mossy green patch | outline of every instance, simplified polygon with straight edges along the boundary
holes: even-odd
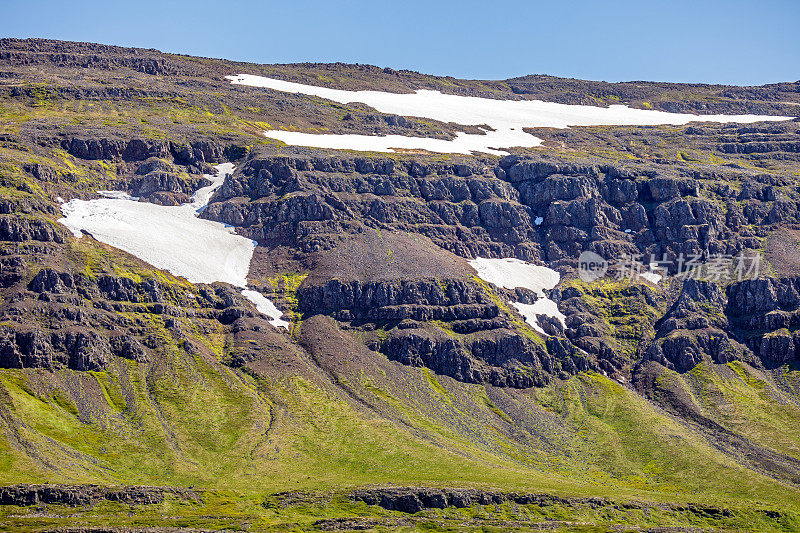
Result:
[[[592,314],[600,318],[605,327],[606,339],[620,354],[633,362],[638,347],[642,342],[653,338],[655,333],[654,326],[656,319],[663,313],[665,304],[652,305],[642,291],[648,290],[645,286],[634,283],[628,280],[616,281],[601,279],[587,284],[579,280],[573,280],[562,285],[577,288],[581,293],[581,298],[587,303]]]

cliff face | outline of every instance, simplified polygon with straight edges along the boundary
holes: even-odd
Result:
[[[745,171],[699,169],[687,172],[666,163],[620,165],[591,160],[572,162],[544,157],[519,157],[449,164],[431,164],[416,160],[266,156],[250,157],[216,194],[203,216],[230,224],[258,242],[286,245],[319,257],[338,251],[348,236],[376,230],[419,234],[459,257],[514,257],[553,264],[573,273],[580,252],[590,250],[614,263],[624,257],[637,257],[639,262],[656,261],[674,275],[688,262],[756,253],[765,237],[777,228],[797,223],[798,191],[791,179]],[[759,301],[764,295],[737,296],[753,281],[735,281],[725,290],[712,283],[686,279],[677,298],[647,288],[620,295],[644,310],[636,318],[654,328],[650,337],[635,338],[633,351],[609,340],[608,316],[588,310],[581,289],[563,289],[557,294],[567,318],[567,331],[553,331],[566,342],[568,360],[577,349],[592,362],[565,365],[570,372],[593,368],[612,373],[631,366],[639,357],[635,350],[670,367],[688,371],[707,356],[720,364],[734,360],[761,361],[766,350],[750,337],[765,326],[740,320],[736,300]],[[343,322],[382,324],[403,322],[401,335],[379,345],[392,358],[411,364],[430,366],[466,381],[476,380],[451,362],[460,358],[463,342],[447,338],[442,340],[410,333],[420,323],[443,320],[457,335],[491,331],[494,337],[510,325],[509,314],[464,281],[444,280],[444,290],[432,282],[338,282],[339,272],[317,272],[298,292],[300,309],[306,316],[324,312]],[[522,357],[547,376],[561,372],[550,363]],[[424,270],[411,268],[404,274],[413,278],[426,278]],[[465,351],[485,361],[482,349]],[[359,261],[372,252],[360,250]]]
[[[680,256],[724,254],[735,255],[745,249],[757,249],[768,225],[797,223],[798,192],[791,179],[721,169],[722,175],[704,170],[684,172],[667,164],[610,164],[590,159],[580,163],[513,157],[469,164],[429,165],[416,161],[376,160],[271,156],[249,159],[215,196],[204,216],[237,226],[250,237],[260,241],[293,242],[311,252],[340,230],[347,232],[361,226],[390,229],[423,234],[443,248],[463,257],[488,256],[509,256],[548,262],[575,260],[582,250],[591,250],[611,260],[627,253],[673,260]],[[742,189],[725,188],[723,184],[735,180]]]
[[[562,287],[553,294],[566,316],[565,326],[541,317],[550,339],[518,330],[523,321],[505,301],[534,301],[532,294],[496,292],[470,279],[469,268],[457,258],[510,257],[550,264],[573,277],[579,253],[592,250],[613,264],[628,256],[643,264],[655,260],[675,275],[684,263],[760,250],[765,236],[797,223],[800,192],[791,178],[740,167],[677,164],[667,161],[608,161],[598,157],[568,158],[555,154],[517,155],[501,158],[458,157],[446,162],[416,157],[388,158],[341,156],[327,153],[277,154],[274,149],[249,150],[238,143],[207,140],[183,142],[74,135],[42,144],[86,162],[99,161],[112,170],[110,185],[151,202],[172,205],[186,202],[193,191],[206,183],[197,175],[221,160],[237,160],[238,168],[216,192],[201,216],[227,224],[271,250],[290,249],[310,276],[281,306],[298,316],[329,315],[340,323],[385,332],[366,343],[369,347],[407,365],[424,366],[462,381],[525,388],[588,370],[628,376],[640,361],[651,360],[684,372],[706,359],[719,363],[741,360],[763,367],[794,359],[791,313],[796,307],[785,289],[766,287],[764,283],[792,284],[792,280],[734,282],[725,289],[688,279],[674,294],[632,287],[618,294],[636,311],[621,313],[642,325],[622,335],[602,303],[579,287]],[[33,331],[13,305],[6,313],[20,326],[4,334],[3,365],[9,367],[103,369],[113,355],[144,360],[148,341],[140,335],[98,335],[95,328],[118,321],[114,317],[97,318],[72,309],[58,309],[59,316],[79,317],[68,332]],[[96,309],[114,308],[105,301],[148,301],[156,313],[199,316],[183,302],[165,302],[157,289],[144,289],[123,278],[90,278],[47,268],[37,272],[17,298],[47,302],[38,313],[53,315],[52,305],[86,297]],[[738,142],[720,142],[714,126],[685,128],[694,143],[716,142],[722,154],[765,154],[780,162],[790,157],[797,126],[785,123],[770,126],[722,127],[723,132],[736,131]],[[67,243],[66,231],[44,218],[17,215],[20,211],[54,213],[54,204],[9,198],[0,230],[8,242]],[[255,314],[229,293],[224,308],[199,313],[228,326]],[[22,289],[28,265],[14,253],[3,260],[5,288]],[[42,182],[62,183],[58,168],[40,162],[21,169]],[[428,243],[424,253],[417,242],[403,244],[403,257],[389,260],[389,271],[378,256],[412,234]],[[354,263],[372,265],[370,279],[352,271],[347,282],[338,280]],[[431,279],[421,256],[443,255],[448,259],[436,259],[437,276]],[[390,234],[374,246],[352,246],[376,232]],[[281,270],[270,258],[272,275]]]
[[[623,257],[659,261],[674,275],[686,259],[734,255],[760,249],[766,236],[797,223],[800,193],[791,178],[742,165],[643,158],[567,157],[558,153],[519,154],[503,158],[354,157],[303,149],[250,148],[234,136],[193,139],[182,130],[177,140],[135,137],[73,128],[48,137],[32,130],[6,140],[10,146],[35,138],[43,151],[55,150],[106,171],[98,182],[158,204],[178,205],[205,182],[197,174],[209,171],[209,164],[232,159],[240,165],[214,196],[203,217],[228,224],[271,250],[292,250],[293,262],[311,274],[297,293],[280,304],[302,317],[322,313],[360,328],[390,325],[391,335],[370,346],[401,362],[428,366],[463,380],[526,387],[586,369],[629,373],[643,357],[686,371],[706,356],[720,363],[738,359],[761,363],[792,359],[786,304],[768,315],[769,326],[746,316],[741,300],[762,299],[736,283],[709,299],[688,282],[676,296],[626,288],[619,295],[640,311],[641,338],[621,333],[594,296],[572,286],[554,293],[567,317],[566,326],[541,318],[553,338],[537,343],[516,330],[522,319],[504,301],[535,301],[531,294],[489,294],[458,258],[511,257],[554,265],[569,278],[582,251],[592,251],[613,263]],[[129,70],[167,82],[166,77],[199,79],[225,66],[221,63],[193,64],[152,51],[118,48],[4,40],[4,57],[13,81],[30,65],[55,65],[117,80],[116,71]],[[84,332],[46,335],[17,330],[5,336],[6,366],[50,366],[54,360],[75,368],[101,368],[118,351],[139,353],[132,340],[120,348],[91,335],[93,325]],[[797,122],[746,126],[692,126],[683,129],[683,143],[695,151],[711,145],[722,154],[788,164],[794,159]],[[61,303],[67,293],[104,299],[109,295],[88,287],[98,281],[55,269],[29,271],[20,255],[4,258],[5,288],[24,288],[41,301]],[[7,199],[0,230],[7,242],[67,243],[66,233],[51,221],[56,207],[34,194]],[[84,170],[64,172],[43,160],[20,167],[23,174],[78,195]],[[398,238],[423,237],[428,244],[404,243],[403,253],[416,259],[393,258],[387,271],[369,247],[352,245],[375,232],[390,232],[382,243],[391,251]],[[11,81],[8,98],[21,102],[40,99],[78,100],[73,86],[47,92]],[[630,131],[623,128],[614,135],[624,143],[638,137],[644,146],[664,143],[666,132],[649,128]],[[345,284],[335,279],[354,263],[372,265],[368,280],[353,272]],[[512,91],[524,95],[546,79],[518,79]],[[564,134],[580,147],[582,132],[550,133],[549,142]],[[243,311],[220,311],[220,321],[231,325]],[[80,97],[103,102],[109,94],[82,92]],[[722,319],[703,312],[709,306],[721,306]],[[266,251],[267,273],[281,270]],[[423,256],[440,255],[450,251],[448,258],[421,263]],[[385,120],[391,127],[408,127],[408,120]],[[510,378],[518,367],[536,377]],[[137,100],[135,95],[118,93],[115,100]],[[786,89],[778,86],[759,89],[765,94]],[[349,113],[348,124],[365,118]],[[425,272],[435,262],[435,280]],[[472,369],[475,364],[487,365],[485,372]],[[49,216],[18,216],[23,211]],[[686,86],[687,92],[708,89]]]

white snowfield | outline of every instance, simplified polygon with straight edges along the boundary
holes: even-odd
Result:
[[[565,315],[559,311],[556,302],[548,298],[540,298],[533,304],[525,304],[518,302],[511,303],[525,319],[527,323],[533,327],[537,331],[542,334],[546,334],[538,322],[537,315],[544,315],[556,318],[561,322],[562,326],[566,327],[565,322]]]
[[[315,134],[277,130],[266,131],[264,136],[278,140],[288,145],[335,149],[347,149],[378,152],[394,152],[398,150],[426,150],[430,152],[468,154],[475,152],[483,152],[496,155],[505,155],[508,153],[492,147],[509,147],[513,146],[528,147],[539,146],[543,140],[519,130],[520,131],[509,130],[488,131],[485,135],[469,134],[458,132],[455,139],[451,140],[395,135],[379,136],[351,134]]]
[[[558,284],[561,276],[558,272],[547,267],[534,265],[518,259],[512,258],[496,259],[479,257],[468,262],[477,271],[480,278],[501,288],[512,289],[519,287],[530,289],[538,295],[544,297],[544,290],[550,290]]]
[[[473,151],[502,155],[508,153],[502,148],[539,146],[543,140],[522,131],[527,127],[543,127],[566,128],[570,126],[629,125],[683,125],[693,121],[706,122],[732,122],[745,123],[790,120],[794,117],[747,115],[696,115],[630,108],[624,105],[613,105],[607,108],[594,106],[572,105],[532,100],[503,100],[443,94],[437,91],[423,90],[408,94],[373,91],[348,91],[289,82],[255,75],[241,74],[225,77],[234,84],[266,88],[285,92],[315,96],[342,103],[363,102],[380,112],[412,117],[426,118],[463,125],[488,126],[485,135],[460,133],[451,141],[395,135],[384,136],[317,134],[271,130],[264,133],[267,137],[280,140],[288,144],[317,147],[389,152],[398,149],[424,149],[432,152],[469,154]]]
[[[247,287],[247,275],[256,242],[234,233],[234,229],[221,223],[202,219],[198,215],[205,207],[214,191],[224,183],[225,176],[233,171],[233,163],[225,163],[216,166],[219,174],[204,176],[212,180],[212,185],[200,189],[193,195],[191,203],[175,206],[163,206],[138,201],[121,191],[97,191],[108,198],[89,200],[75,199],[61,205],[64,218],[58,220],[80,239],[85,231],[97,240],[125,251],[160,269],[166,270],[193,283],[225,282],[243,289]],[[282,313],[266,298],[256,291],[244,290],[242,294],[254,303],[258,311],[269,317],[271,324],[288,328],[288,322],[281,320]]]
[[[546,334],[537,321],[537,315],[544,315],[558,319],[565,328],[565,316],[558,309],[556,302],[546,297],[544,290],[549,290],[555,287],[560,279],[560,274],[556,271],[547,267],[534,265],[518,259],[510,258],[497,259],[487,258],[477,258],[468,262],[477,272],[481,279],[502,288],[513,289],[520,287],[529,289],[537,294],[537,300],[532,304],[526,304],[515,302],[511,303],[532,327],[540,333]]]
[[[661,274],[654,272],[642,272],[638,276],[654,284],[658,284],[662,278]]]
[[[247,289],[242,291],[242,294],[253,303],[259,312],[271,318],[270,323],[277,327],[283,327],[289,330],[290,323],[280,318],[282,316],[282,312],[276,307],[272,301],[267,298],[261,293],[254,290]]]

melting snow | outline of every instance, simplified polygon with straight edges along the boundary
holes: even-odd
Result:
[[[543,217],[536,217],[534,222],[536,226],[537,225],[541,225],[543,222]]]
[[[533,327],[537,331],[542,334],[546,334],[539,324],[537,319],[537,315],[545,315],[557,318],[561,323],[564,328],[566,328],[565,319],[565,315],[558,310],[556,303],[548,298],[540,298],[533,304],[525,304],[518,302],[511,303],[525,319],[527,323]]]
[[[225,163],[217,166],[218,176],[206,175],[212,181],[212,185],[199,189],[192,198],[192,202],[178,206],[164,206],[141,202],[121,191],[97,191],[107,198],[91,200],[72,200],[60,206],[65,217],[59,220],[79,239],[85,230],[97,240],[130,253],[156,267],[185,278],[192,283],[224,282],[244,289],[247,285],[247,275],[256,242],[234,233],[234,228],[221,223],[202,219],[198,215],[205,207],[214,191],[224,182],[225,176],[233,170],[233,164]],[[282,313],[267,299],[257,291],[244,290],[243,295],[253,302],[258,310],[270,318],[273,325],[288,327],[288,323],[280,319]]]
[[[267,298],[261,293],[256,290],[242,290],[242,294],[251,301],[259,312],[271,318],[270,323],[277,327],[283,327],[289,330],[290,323],[280,318],[282,316],[282,312],[276,307],[272,301]]]
[[[317,147],[390,152],[397,148],[408,149],[424,149],[434,152],[467,154],[476,151],[500,155],[507,154],[502,148],[539,146],[543,140],[522,131],[527,127],[544,127],[565,128],[571,126],[616,125],[682,125],[693,121],[750,123],[760,121],[792,120],[792,117],[748,115],[698,115],[629,108],[623,105],[613,105],[607,108],[593,106],[571,105],[533,100],[502,100],[443,94],[437,91],[422,90],[409,94],[402,94],[377,91],[348,91],[295,83],[247,74],[225,76],[231,83],[315,96],[342,103],[362,102],[381,112],[414,117],[421,117],[464,125],[489,126],[493,131],[487,131],[485,135],[460,133],[451,141],[395,135],[385,136],[316,134],[272,130],[265,132],[266,136],[289,144]]]
[[[552,289],[558,284],[560,277],[559,272],[543,266],[533,265],[521,260],[512,258],[499,259],[485,258],[477,258],[468,262],[477,271],[480,278],[486,281],[503,288],[512,289],[519,287],[527,288],[535,292],[537,296],[544,297],[544,290]]]
[[[520,146],[527,147],[539,146],[542,140],[523,132],[503,131],[489,131],[484,135],[457,133],[455,140],[447,140],[397,135],[380,136],[349,134],[342,135],[334,134],[314,134],[276,130],[264,132],[267,137],[279,140],[289,145],[305,146],[336,149],[352,149],[364,151],[393,152],[397,149],[422,149],[430,152],[470,154],[474,151],[500,155],[508,153],[491,147],[498,147]]]
[[[102,196],[106,198],[115,199],[123,199],[127,200],[138,201],[140,198],[131,196],[123,191],[98,190],[97,193]]]
[[[662,278],[662,275],[654,272],[645,272],[639,274],[639,278],[640,277],[652,283],[658,284]]]
[[[544,291],[554,288],[560,280],[560,274],[556,271],[547,267],[534,265],[518,259],[510,258],[501,259],[477,258],[468,262],[477,271],[480,278],[501,288],[512,289],[519,287],[528,288],[537,294],[537,301],[533,304],[526,304],[515,302],[511,303],[537,332],[545,334],[535,316],[541,314],[558,319],[565,328],[565,317],[558,309],[556,302],[546,297]]]

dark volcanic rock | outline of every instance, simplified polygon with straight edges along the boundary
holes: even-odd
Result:
[[[161,200],[161,205],[175,205],[188,202],[190,194],[209,183],[205,178],[189,177],[185,174],[180,175],[177,168],[166,160],[152,157],[136,167],[135,174],[128,182],[126,187],[133,196],[146,198],[150,201]],[[164,200],[171,197],[173,204],[165,203]]]
[[[519,334],[506,330],[493,331],[490,336],[485,336],[467,345],[458,340],[418,330],[404,330],[394,335],[381,345],[380,350],[391,359],[412,366],[423,366],[461,381],[471,383],[490,383],[496,386],[522,388],[545,385],[549,379],[546,373],[553,370],[553,362],[542,346]]]
[[[97,279],[97,287],[101,295],[105,298],[116,301],[128,301],[137,303],[144,302],[163,302],[162,290],[159,282],[155,279],[146,279],[139,282],[126,277],[103,276]]]
[[[335,279],[324,284],[304,286],[298,292],[300,308],[307,316],[322,313],[353,324],[378,323],[391,330],[389,336],[374,346],[390,359],[412,366],[423,366],[463,382],[476,383],[490,383],[497,386],[521,388],[545,385],[551,376],[563,371],[571,374],[597,367],[563,338],[563,345],[555,343],[553,350],[557,358],[552,357],[545,346],[509,328],[510,320],[502,315],[500,308],[477,283],[459,280],[434,280],[363,282],[345,282]],[[452,331],[469,337],[459,338],[440,328],[421,328],[420,324],[432,322],[445,324]]]
[[[198,492],[186,489],[138,486],[130,486],[117,488],[113,487],[94,485],[12,485],[0,488],[0,505],[29,506],[44,504],[75,506],[93,505],[104,499],[129,505],[148,505],[162,503],[164,499],[164,494],[171,494],[183,499],[198,499]]]
[[[800,278],[757,278],[732,284],[728,289],[728,305],[726,311],[733,327],[745,340],[748,347],[769,366],[780,364],[796,359],[800,352],[800,336],[796,331],[800,325]]]
[[[40,293],[45,292],[52,292],[57,293],[70,292],[74,289],[75,283],[73,276],[67,272],[58,272],[50,268],[44,268],[36,274],[28,286],[29,290]]]
[[[544,507],[554,505],[581,505],[596,506],[607,505],[609,502],[601,498],[576,499],[572,500],[551,495],[507,492],[492,490],[470,489],[453,489],[393,487],[389,488],[367,488],[354,491],[349,497],[356,501],[361,501],[369,505],[375,505],[391,510],[412,514],[427,509],[444,509],[448,507],[463,508],[478,505],[500,505],[504,503],[515,503],[521,505],[536,505]]]
[[[449,280],[441,283],[436,280],[368,282],[344,282],[334,279],[323,285],[313,285],[301,288],[298,293],[301,311],[305,313],[321,313],[343,316],[342,311],[348,311],[349,319],[398,320],[424,315],[431,317],[416,320],[460,320],[472,318],[492,318],[498,314],[497,308],[486,294],[475,284],[458,280]]]
[[[0,258],[0,287],[7,288],[12,286],[23,279],[26,275],[28,270],[25,260],[19,256],[8,256]]]
[[[16,242],[21,242],[34,240],[36,241],[62,243],[65,242],[66,228],[56,226],[48,221],[38,218],[26,218],[18,216],[10,215],[8,216],[0,216],[0,240]]]
[[[227,159],[232,160],[239,159],[244,153],[244,148],[238,145],[207,140],[199,140],[188,143],[183,143],[150,139],[132,139],[126,140],[103,138],[73,138],[62,140],[61,147],[72,155],[80,159],[137,162],[151,159],[172,160],[177,164],[192,168],[196,170],[207,169],[207,164],[215,164]],[[154,168],[139,174],[144,174],[154,171],[164,171],[165,169]]]
[[[735,253],[758,244],[747,234],[739,234],[745,225],[797,220],[799,212],[795,200],[747,205],[743,210],[725,191],[727,204],[709,200],[700,190],[705,186],[698,179],[676,175],[670,167],[638,165],[627,167],[589,160],[585,162],[549,161],[514,156],[491,162],[446,164],[404,160],[255,155],[224,183],[203,216],[239,227],[242,233],[261,242],[282,242],[311,252],[325,246],[325,236],[343,232],[351,233],[364,226],[421,233],[443,248],[463,257],[486,256],[512,256],[527,260],[572,261],[584,250],[591,250],[611,260],[624,254],[674,258],[680,255]]]
[[[114,355],[139,362],[144,362],[148,360],[148,356],[140,342],[126,334],[122,334],[111,337],[110,342],[111,351]]]
[[[94,331],[88,330],[57,331],[49,334],[38,331],[16,331],[5,328],[0,335],[0,368],[53,368],[61,366],[77,370],[100,370],[107,364],[111,353],[108,340]]]
[[[492,505],[497,506],[508,503],[520,505],[531,505],[543,508],[554,506],[584,509],[599,509],[613,507],[618,509],[639,510],[648,513],[653,504],[639,501],[629,501],[621,504],[602,497],[564,498],[550,494],[542,494],[483,489],[441,488],[425,487],[370,487],[355,490],[349,494],[350,499],[389,510],[412,514],[428,509],[463,508],[481,505]],[[683,504],[657,506],[662,510],[667,509],[680,512],[687,512],[693,515],[719,518],[730,518],[733,513],[730,509],[705,505]],[[302,501],[302,497],[295,496],[292,492],[278,495],[285,502]],[[755,511],[764,517],[777,518],[781,514],[771,510]]]
[[[735,360],[753,360],[749,350],[738,342],[723,311],[726,303],[726,296],[719,286],[707,281],[688,279],[683,282],[680,295],[674,304],[656,325],[657,333],[645,356],[679,372],[689,371],[705,359],[718,363],[725,363]]]

